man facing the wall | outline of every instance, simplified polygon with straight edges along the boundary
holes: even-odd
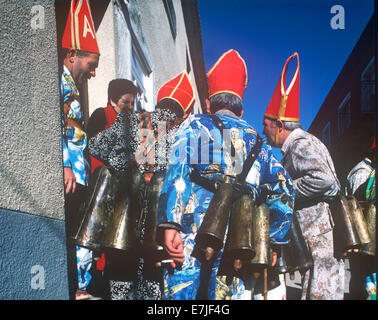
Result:
[[[340,191],[340,184],[337,178],[332,160],[328,151],[324,144],[314,136],[302,130],[299,120],[299,56],[295,52],[286,62],[277,86],[265,113],[263,123],[264,129],[263,133],[273,147],[280,147],[283,155],[282,164],[292,178],[295,188],[295,201],[294,212],[299,222],[304,237],[308,245],[315,265],[303,275],[302,286],[302,299],[321,300],[342,300],[344,293],[344,261],[334,258],[333,229],[333,222],[328,203]],[[289,86],[285,90],[285,82],[287,66],[290,60],[295,57],[297,61],[297,69]]]

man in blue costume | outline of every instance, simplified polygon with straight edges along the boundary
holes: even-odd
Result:
[[[63,62],[60,87],[62,110],[62,137],[64,176],[66,227],[67,236],[70,237],[79,224],[81,216],[80,208],[86,196],[89,172],[89,164],[86,157],[87,135],[84,129],[84,111],[80,103],[80,95],[77,86],[96,76],[96,70],[98,66],[100,54],[95,33],[89,1],[76,1],[72,0],[62,41]],[[92,260],[92,251],[79,246],[75,247],[68,243],[67,248],[70,285],[70,298],[79,300],[89,298],[86,290],[91,278],[90,271]],[[75,268],[76,275],[73,274]]]
[[[245,298],[245,286],[241,278],[233,277],[232,282],[226,281],[226,276],[218,276],[217,273],[223,250],[219,251],[211,264],[209,280],[205,296],[199,294],[201,271],[201,262],[192,255],[197,233],[214,194],[213,192],[191,180],[191,175],[194,171],[210,180],[221,177],[225,182],[233,183],[242,169],[243,164],[258,139],[257,132],[248,123],[241,119],[243,113],[242,98],[247,82],[247,69],[244,61],[235,50],[230,50],[222,56],[208,73],[209,93],[209,100],[206,101],[211,113],[216,115],[222,121],[225,128],[222,134],[210,115],[199,114],[191,116],[182,124],[173,147],[169,165],[159,203],[158,226],[163,232],[165,249],[172,260],[164,275],[164,292],[163,299],[187,300],[204,299],[216,300]],[[288,232],[291,226],[294,198],[294,190],[291,179],[285,170],[274,157],[269,146],[264,143],[245,180],[249,189],[253,192],[255,199],[263,200],[270,208],[270,244],[287,244],[289,240]],[[232,141],[233,148],[226,141]],[[221,139],[227,135],[230,139]]]

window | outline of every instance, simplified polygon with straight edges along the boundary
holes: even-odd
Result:
[[[138,10],[134,2],[122,0],[124,1],[116,2],[115,11],[117,31],[117,51],[116,55],[117,63],[117,71],[116,76],[119,77],[129,79],[140,89],[140,94],[138,94],[135,100],[135,111],[143,110],[150,111],[154,111],[153,96],[153,80],[152,65],[148,49],[138,28],[138,21],[133,23],[131,17],[135,17]]]
[[[361,113],[375,113],[375,72],[374,67],[375,69],[375,56],[370,61],[367,66],[364,70],[361,75]]]
[[[188,74],[190,73],[191,69],[190,61],[189,59],[188,50],[186,50],[186,70]]]
[[[324,128],[323,127],[321,139],[322,141],[328,149],[330,152],[331,150],[331,143],[330,126],[330,122],[328,122]]]
[[[164,5],[168,18],[172,34],[172,35],[175,40],[177,31],[176,22],[176,17],[174,8],[172,0],[163,0]]]
[[[132,80],[136,86],[140,89],[140,94],[136,97],[135,106],[136,111],[145,110],[149,111],[153,111],[154,106],[153,103],[153,83],[152,74],[147,66],[143,63],[141,58],[134,46],[133,47],[131,59],[131,76]]]
[[[351,122],[351,96],[350,92],[349,92],[341,103],[338,108],[338,128],[339,136],[340,136],[344,135],[347,130],[350,126]]]

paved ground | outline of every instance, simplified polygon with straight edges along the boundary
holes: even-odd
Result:
[[[285,275],[286,284],[287,296],[287,300],[300,300],[301,294],[301,278],[299,272],[297,272],[296,271],[294,280],[290,280],[289,274]],[[345,269],[346,273],[345,282],[345,300],[348,300],[349,288],[350,275],[349,264],[349,260],[345,258]],[[85,300],[101,300],[101,298],[95,297],[93,296],[88,299]]]

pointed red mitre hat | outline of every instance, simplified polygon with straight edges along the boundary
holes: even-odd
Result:
[[[69,49],[80,50],[98,54],[100,54],[98,47],[89,1],[87,0],[71,0],[71,4],[69,13],[65,29],[62,40],[62,47]]]
[[[157,97],[157,103],[164,99],[171,99],[177,102],[181,107],[184,113],[184,115],[190,112],[194,104],[195,99],[194,96],[194,91],[187,72],[185,70],[179,74],[172,79],[167,82],[159,89]]]
[[[215,64],[210,70],[207,75],[208,80],[209,92],[209,98],[214,95],[220,93],[224,92],[231,93],[236,95],[242,100],[244,92],[246,88],[247,84],[247,68],[245,62],[238,52],[232,49],[222,55]]]
[[[285,64],[277,85],[269,104],[264,115],[265,117],[273,119],[277,119],[287,121],[292,121],[299,122],[299,69],[300,71],[299,62],[299,56],[296,52],[288,58]],[[285,89],[285,83],[287,66],[290,60],[294,58],[294,56],[297,60],[297,67],[295,73],[291,82],[289,86]]]

